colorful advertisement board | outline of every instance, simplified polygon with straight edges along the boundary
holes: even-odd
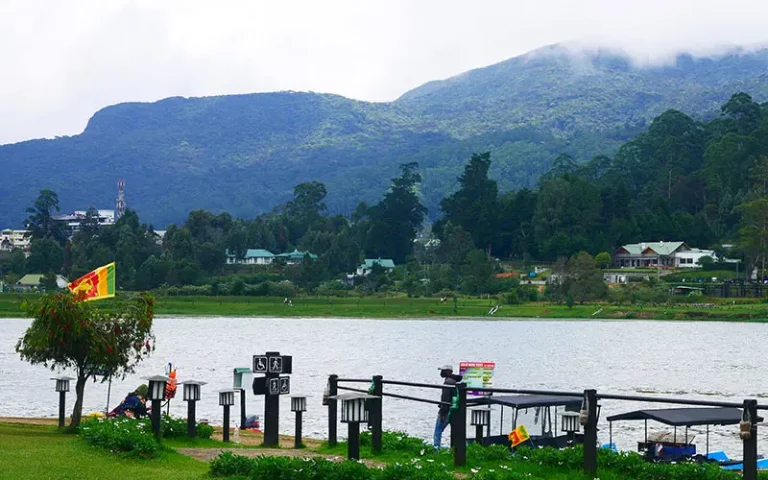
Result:
[[[489,388],[493,386],[493,377],[495,366],[495,362],[459,362],[459,374],[463,376],[463,380],[467,385],[468,394],[473,395],[486,395],[486,393],[472,390],[478,388]]]

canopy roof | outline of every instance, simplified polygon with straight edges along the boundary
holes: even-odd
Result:
[[[478,404],[500,405],[520,409],[554,406],[581,406],[583,399],[582,397],[546,395],[503,395],[486,397],[477,399]]]
[[[727,425],[738,424],[742,418],[742,410],[733,407],[721,408],[694,407],[696,408],[682,408],[662,409],[640,410],[611,416],[606,419],[610,422],[624,420],[644,420],[648,419],[653,420],[672,426],[718,425]],[[762,417],[757,419],[762,422]]]

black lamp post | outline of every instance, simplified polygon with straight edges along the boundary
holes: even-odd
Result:
[[[162,402],[165,397],[166,384],[172,380],[168,376],[156,375],[155,376],[145,377],[143,379],[148,380],[148,397],[151,402],[151,419],[152,429],[157,439],[161,439],[161,416]]]
[[[219,405],[223,407],[224,420],[223,433],[223,442],[229,442],[230,409],[231,406],[235,404],[234,399],[235,390],[231,389],[227,389],[219,391]]]
[[[575,435],[580,429],[580,414],[576,412],[564,412],[561,416],[561,427],[562,431],[568,433],[568,441],[572,446],[575,442]]]
[[[188,435],[191,439],[196,437],[196,402],[201,399],[201,386],[206,384],[206,382],[191,380],[180,383],[183,385],[183,400],[188,402],[188,412],[187,417]]]
[[[475,442],[480,445],[484,445],[483,432],[490,424],[491,411],[491,407],[482,407],[469,410],[471,413],[470,424],[476,427]]]
[[[360,423],[368,423],[368,411],[365,407],[366,400],[377,399],[381,397],[360,393],[352,392],[329,397],[337,400],[341,400],[342,404],[342,408],[341,423],[348,423],[348,459],[353,460],[360,460],[360,442],[359,438],[360,434]]]
[[[55,391],[59,393],[59,417],[58,424],[59,428],[63,428],[65,424],[65,400],[66,394],[70,389],[70,381],[75,379],[67,376],[58,376],[56,377],[51,377],[51,379],[56,381],[55,387]]]
[[[302,415],[306,410],[306,396],[291,396],[291,411],[295,412],[296,416],[295,423],[295,448],[298,449],[303,448],[302,439]]]

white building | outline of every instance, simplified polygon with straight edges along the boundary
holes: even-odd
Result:
[[[15,249],[20,249],[27,252],[29,249],[31,239],[27,235],[27,230],[19,230],[5,229],[0,232],[0,251],[9,251]]]
[[[226,253],[227,260],[226,261],[227,264],[256,265],[268,265],[272,263],[275,257],[275,255],[267,250],[261,249],[248,249],[242,259],[238,259],[235,254],[227,250]]]
[[[79,210],[68,214],[56,215],[52,216],[52,220],[65,224],[67,231],[71,236],[78,232],[82,221],[86,218],[87,211]],[[97,214],[96,219],[99,226],[107,226],[112,225],[116,222],[115,210],[104,210],[100,209],[96,210]]]
[[[714,261],[730,261],[726,259],[719,259],[713,250],[702,249],[690,247],[684,242],[669,242],[659,241],[624,245],[613,254],[614,264],[619,267],[640,268],[655,268],[659,267],[682,268],[696,268],[700,266],[700,262],[703,257],[709,257]]]

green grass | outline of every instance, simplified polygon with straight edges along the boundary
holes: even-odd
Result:
[[[437,298],[377,297],[349,298],[323,297],[294,297],[292,307],[284,305],[282,298],[266,297],[215,297],[192,296],[188,297],[157,297],[155,314],[186,316],[243,316],[384,318],[408,318],[443,319],[460,317],[496,320],[516,318],[567,319],[637,319],[747,321],[768,322],[768,305],[752,299],[710,299],[697,296],[695,303],[713,303],[711,307],[692,306],[684,303],[669,305],[613,305],[590,303],[569,308],[565,305],[546,302],[538,302],[519,305],[503,305],[493,317],[488,315],[489,308],[499,302],[495,299],[459,298],[455,312],[452,300],[442,303]],[[35,301],[35,294],[0,294],[0,317],[24,317],[21,305],[24,300]],[[99,305],[108,308],[114,303],[110,300],[101,301]]]
[[[77,436],[59,433],[55,427],[39,425],[0,424],[0,477],[4,480],[39,480],[76,479],[121,480],[142,478],[163,480],[190,479],[205,479],[208,471],[207,464],[169,450],[162,451],[158,459],[148,460],[140,460],[124,458],[90,446]]]

